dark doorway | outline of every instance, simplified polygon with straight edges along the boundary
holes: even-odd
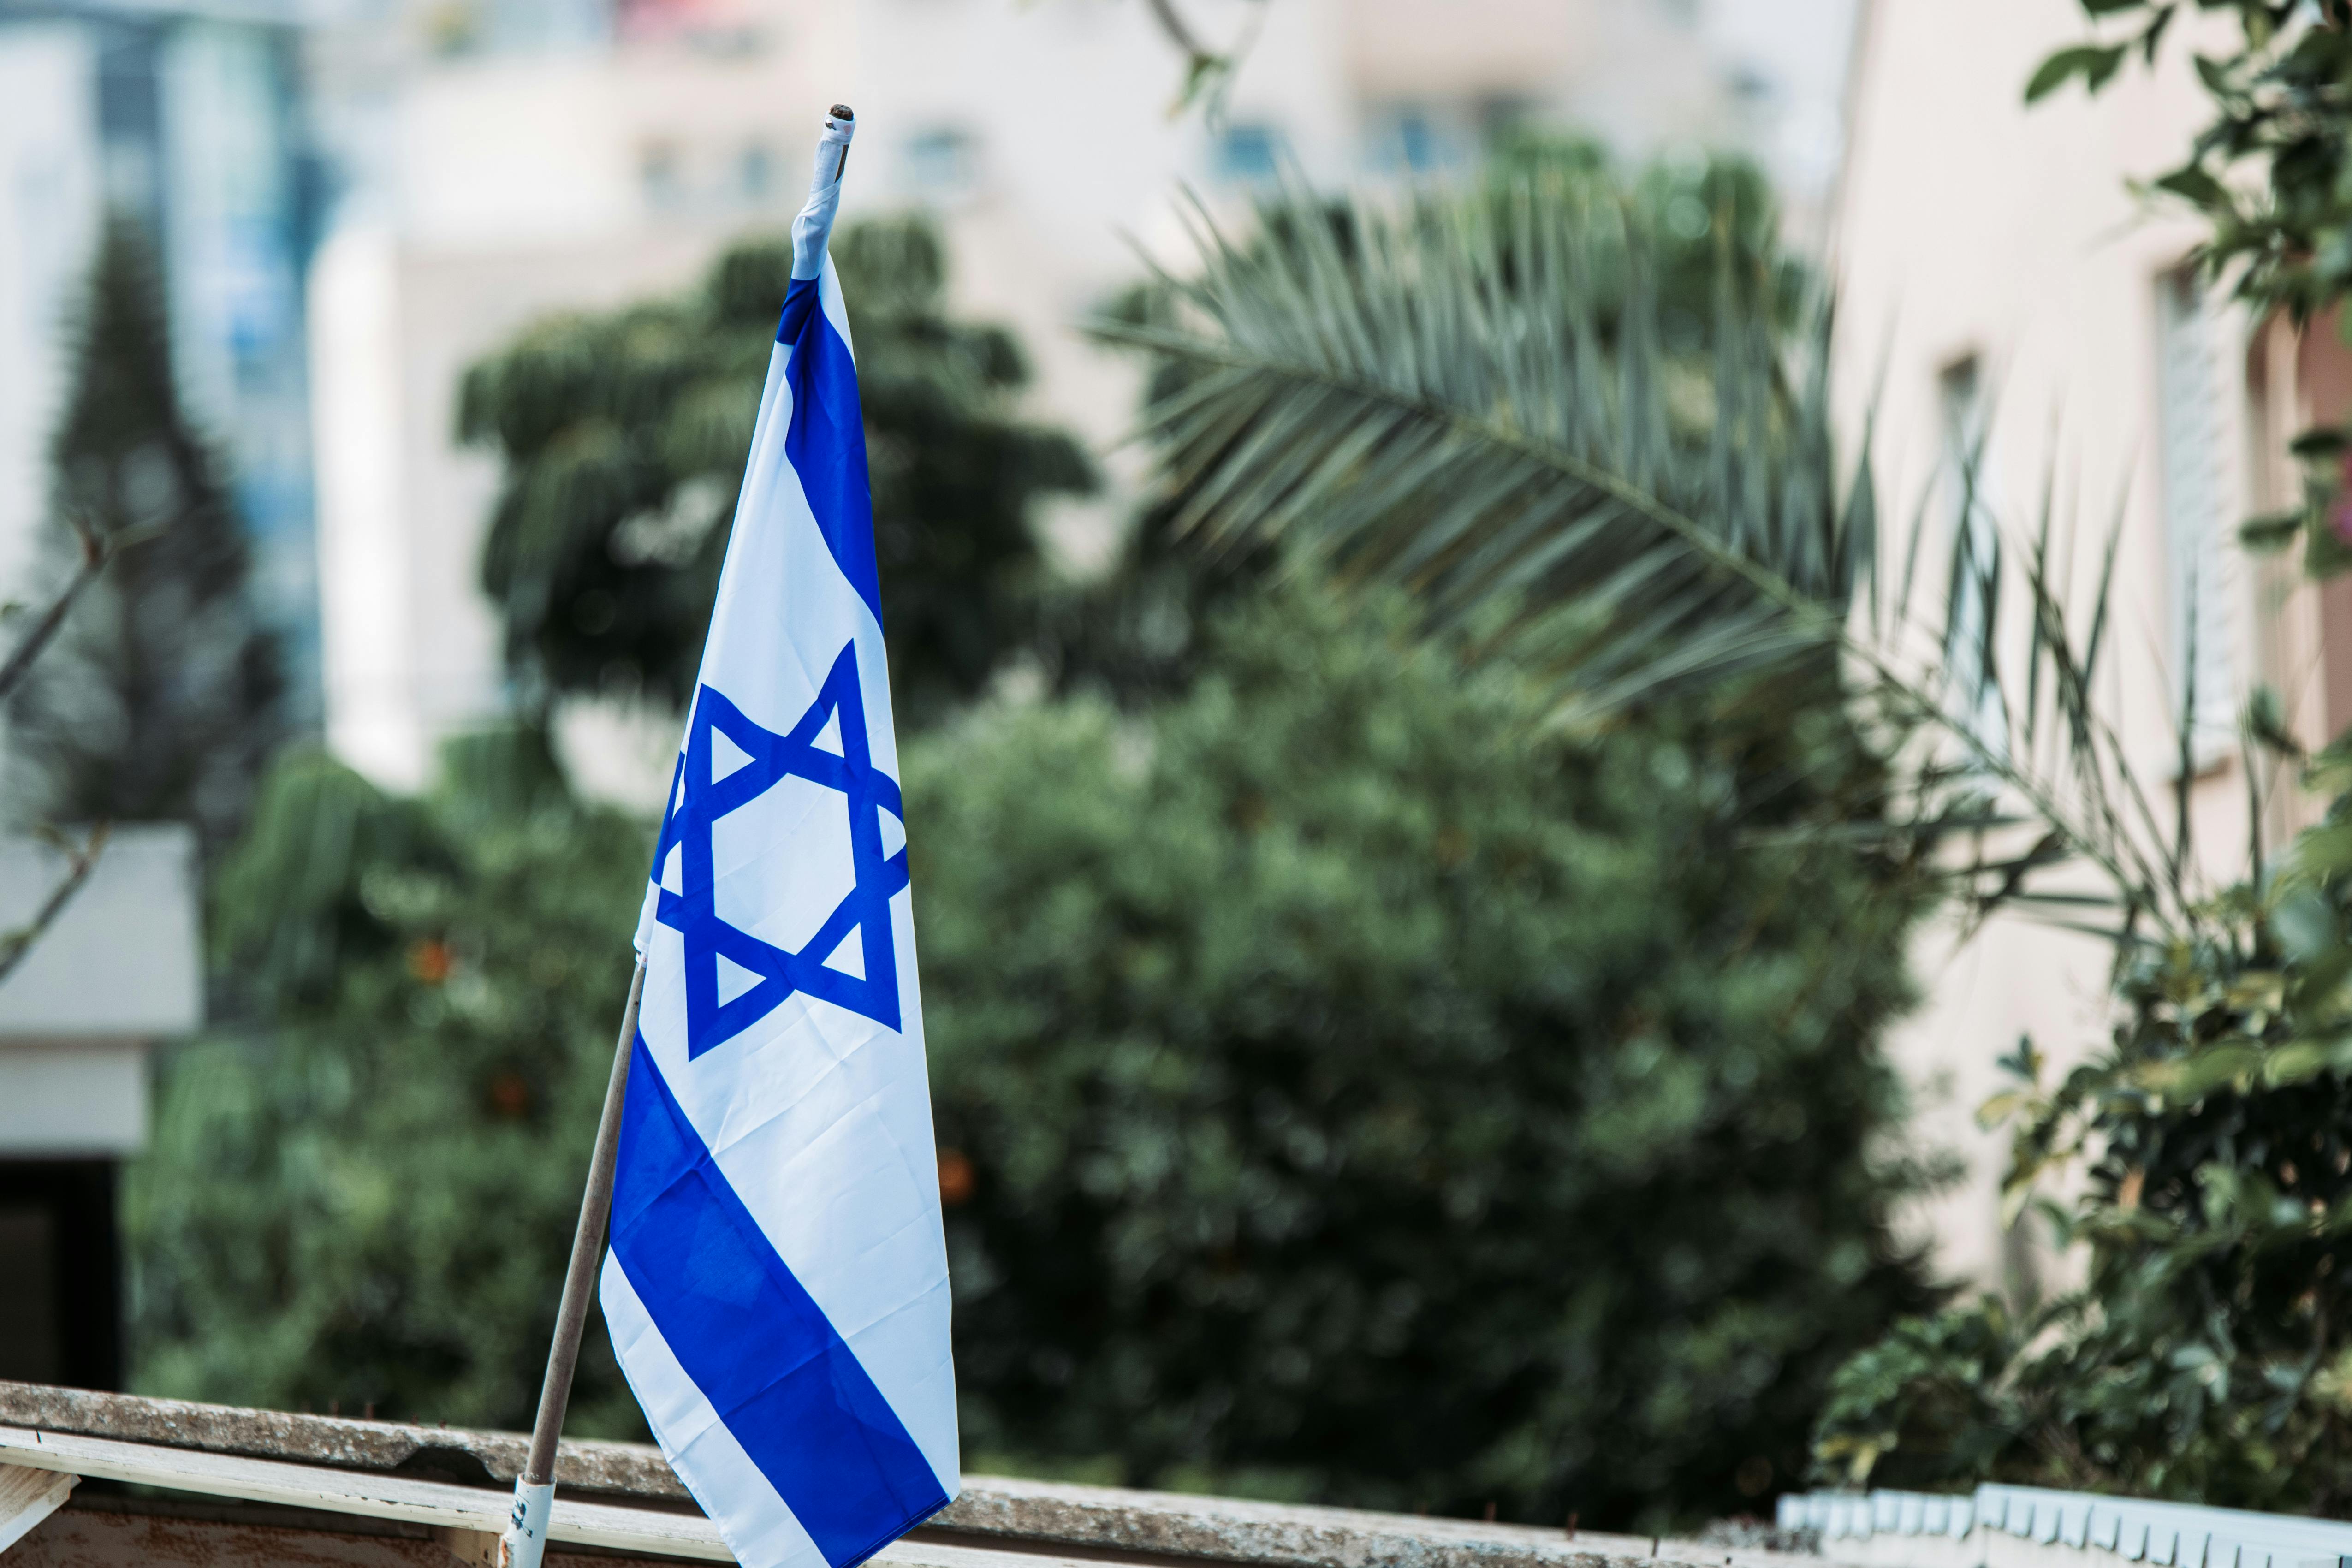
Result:
[[[110,1160],[0,1162],[0,1379],[106,1390],[119,1389],[121,1371],[121,1269],[116,1208],[116,1163]]]

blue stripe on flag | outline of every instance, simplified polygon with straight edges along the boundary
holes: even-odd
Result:
[[[677,1103],[641,1036],[635,1045],[625,1108],[611,1229],[611,1247],[665,1342],[745,1452],[771,1482],[833,1568],[858,1563],[949,1500],[932,1468],[856,1356],[771,1245]]]
[[[797,474],[822,535],[845,576],[880,622],[881,612],[867,463],[853,355],[820,306],[821,279],[794,279],[789,282],[776,341],[793,347],[787,372],[793,401],[785,440],[786,458]]]

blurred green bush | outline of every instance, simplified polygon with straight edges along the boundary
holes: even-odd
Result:
[[[1467,678],[1393,617],[1360,620],[1312,589],[1244,594],[1215,625],[1192,690],[1123,717],[1093,698],[989,708],[909,742],[906,755],[919,941],[958,1300],[958,1357],[974,1465],[1097,1458],[1122,1478],[1545,1519],[1656,1523],[1732,1508],[1794,1471],[1828,1371],[1894,1315],[1929,1304],[1915,1262],[1889,1244],[1885,1216],[1921,1173],[1872,1157],[1899,1109],[1875,1033],[1906,1002],[1905,870],[1758,828],[1871,781],[1805,772],[1808,756],[1851,763],[1835,709],[1759,691],[1581,742],[1530,739],[1531,697],[1500,676]],[[154,1143],[130,1177],[140,1387],[155,1393],[515,1426],[528,1418],[621,994],[648,831],[576,800],[524,731],[456,744],[435,793],[400,802],[310,753],[283,761],[220,890],[221,960],[272,1027],[181,1050],[164,1075]],[[590,1333],[572,1430],[638,1430],[600,1332]],[[1771,777],[1780,804],[1759,816],[1752,782]]]
[[[1735,1511],[1803,1467],[1805,1430],[1832,1367],[1895,1313],[1927,1304],[1916,1262],[1891,1246],[1885,1216],[1924,1173],[1873,1160],[1899,1108],[1877,1031],[1906,1004],[1907,872],[1860,853],[1768,833],[1843,791],[1867,793],[1836,707],[1792,679],[1579,742],[1532,739],[1535,696],[1499,676],[1467,678],[1395,616],[1361,624],[1308,591],[1239,600],[1190,693],[1126,718],[1090,700],[984,711],[908,748],[907,774],[928,1025],[957,1291],[959,1373],[974,1463],[1108,1455],[1118,1478],[1385,1505],[1629,1526]]]
[[[2089,1260],[2085,1288],[2026,1310],[1991,1298],[1906,1321],[1839,1373],[1816,1438],[1820,1474],[1837,1482],[1941,1488],[1999,1479],[2334,1516],[2352,1500],[2352,795],[2342,795],[2284,858],[2198,909],[2195,927],[2172,940],[2142,939],[2119,947],[2109,1047],[2053,1084],[2030,1042],[2007,1061],[2021,1081],[1984,1110],[2015,1127],[2011,1205],[2049,1220],[2061,1245],[2081,1244]],[[2342,788],[2352,752],[2341,742],[2315,773]],[[2086,1178],[2061,1198],[2047,1197],[2049,1179],[2079,1165]]]
[[[219,971],[265,1025],[184,1047],[164,1058],[150,1148],[127,1170],[124,1220],[132,1265],[132,1362],[141,1392],[280,1407],[526,1426],[535,1399],[628,974],[628,947],[651,839],[643,823],[574,801],[536,735],[509,731],[452,743],[438,786],[421,800],[394,800],[316,752],[286,754],[267,782],[252,826],[218,880],[213,923]],[[569,1429],[580,1434],[644,1434],[600,1329],[585,1342]]]

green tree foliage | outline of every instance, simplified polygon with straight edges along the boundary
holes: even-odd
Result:
[[[2088,1165],[2081,1195],[2041,1208],[2090,1258],[2087,1289],[2021,1314],[1990,1300],[1906,1323],[1841,1372],[1816,1444],[1825,1474],[1897,1486],[1941,1486],[1996,1479],[2330,1515],[2352,1503],[2352,1004],[2344,988],[2352,969],[2352,795],[2342,795],[2278,868],[2215,899],[2192,932],[2123,949],[2110,1047],[2052,1086],[2030,1045],[2010,1062],[2022,1081],[1986,1109],[2017,1126],[2011,1201],[2022,1206],[2043,1177],[2076,1161]],[[2343,781],[2349,754],[2323,759],[2325,773]]]
[[[2097,39],[2058,50],[2042,62],[2025,88],[2028,101],[2041,100],[2079,77],[2095,94],[2116,77],[2134,54],[2152,65],[2181,15],[2218,11],[2234,16],[2238,35],[2234,47],[2192,58],[2197,76],[2212,106],[2212,118],[2179,165],[2153,180],[2155,189],[2189,205],[2211,226],[2203,257],[2216,270],[2233,269],[2247,299],[2288,310],[2300,321],[2334,307],[2352,285],[2352,5],[2334,0],[2082,0],[2084,11],[2100,28]]]
[[[1759,835],[1880,782],[1852,774],[1837,705],[1801,689],[1741,688],[1586,744],[1530,739],[1542,702],[1507,675],[1467,679],[1388,613],[1356,622],[1318,593],[1241,597],[1187,694],[1127,714],[1089,699],[982,713],[908,748],[909,824],[937,1114],[943,1144],[967,1443],[985,1454],[1110,1458],[1127,1480],[1256,1486],[1335,1500],[1633,1525],[1733,1510],[1803,1464],[1805,1427],[1832,1366],[1895,1312],[1928,1300],[1916,1262],[1889,1243],[1885,1215],[1922,1174],[1869,1158],[1898,1111],[1877,1034],[1911,996],[1902,958],[1916,891],[1906,870],[1853,849]]]
[[[694,292],[598,316],[562,316],[541,323],[467,372],[460,396],[460,433],[498,450],[506,468],[481,571],[504,621],[509,663],[541,695],[625,689],[682,705],[690,692],[792,260],[786,238],[748,240],[723,254]],[[835,246],[859,363],[886,626],[902,712],[975,691],[1011,646],[1030,638],[1040,563],[1030,519],[1041,499],[1091,489],[1092,467],[1069,437],[1021,422],[1013,407],[1028,372],[1017,342],[1005,329],[960,322],[946,311],[944,255],[935,231],[917,218],[854,226]]]
[[[1965,531],[1940,561],[1915,549],[1882,577],[1875,487],[1866,450],[1841,464],[1826,382],[1828,320],[1819,292],[1776,250],[1766,193],[1737,165],[1654,171],[1627,192],[1590,159],[1555,147],[1472,192],[1408,204],[1284,195],[1238,239],[1200,219],[1196,268],[1160,278],[1161,309],[1097,321],[1096,334],[1164,361],[1144,423],[1163,455],[1165,532],[1211,562],[1261,559],[1356,590],[1402,591],[1423,632],[1465,661],[1512,668],[1546,693],[1545,725],[1599,730],[1654,704],[1837,658],[1847,680],[1809,689],[1855,720],[1840,733],[1893,771],[1892,786],[1836,832],[1879,835],[1914,864],[1961,836],[1969,845],[1941,863],[1972,914],[2042,897],[2047,868],[2081,856],[2114,877],[2117,903],[2151,919],[2164,910],[2165,856],[2132,836],[2147,816],[2092,699],[2109,637],[2105,610],[2070,620],[2049,514],[2023,550],[1977,559]],[[1968,576],[1990,602],[2023,605],[2025,626],[1991,615],[1945,626],[1919,608],[1962,603]],[[2023,810],[2042,830],[2016,848],[1981,833]],[[1985,686],[2004,670],[2018,687],[1997,704],[2005,735],[1990,735]]]
[[[1487,190],[1410,205],[1287,195],[1260,209],[1251,237],[1232,240],[1201,221],[1198,270],[1160,280],[1171,301],[1164,319],[1099,321],[1098,336],[1159,354],[1177,369],[1176,390],[1146,409],[1146,428],[1164,450],[1176,533],[1215,553],[1276,545],[1311,558],[1343,582],[1404,586],[1433,634],[1541,677],[1556,692],[1555,718],[1588,720],[1658,696],[1735,679],[1834,641],[1871,564],[1874,531],[1867,468],[1842,483],[1831,438],[1823,318],[1816,305],[1789,325],[1784,271],[1710,226],[1666,245],[1656,208],[1622,196],[1580,163],[1553,159]],[[1661,310],[1662,257],[1683,262],[1701,244],[1714,248],[1713,285],[1703,315],[1684,289],[1673,313]]]
[[[1516,655],[1560,663],[1566,706],[1589,710],[1771,658],[1822,635],[1817,626],[1794,636],[1674,537],[1675,528],[1749,540],[1783,595],[1841,604],[1869,561],[1872,519],[1838,506],[1819,381],[1787,381],[1811,357],[1819,292],[1805,266],[1780,250],[1778,213],[1761,173],[1735,156],[1660,160],[1627,174],[1591,139],[1526,132],[1508,136],[1466,189],[1424,195],[1409,214],[1295,189],[1263,205],[1243,236],[1204,235],[1200,275],[1159,278],[1123,295],[1097,327],[1099,337],[1149,354],[1144,424],[1162,445],[1165,481],[1131,529],[1118,569],[1089,593],[1065,597],[1047,652],[1055,668],[1118,690],[1167,691],[1183,679],[1202,617],[1230,588],[1280,566],[1288,543],[1328,552],[1344,578],[1391,577],[1432,601],[1433,626],[1486,615]],[[1653,529],[1641,514],[1665,502],[1692,505],[1693,514]],[[1676,626],[1693,634],[1665,658],[1654,644]],[[1612,671],[1612,637],[1635,643]]]
[[[1125,335],[1181,367],[1151,411],[1171,460],[1163,538],[1256,557],[1223,586],[1234,623],[1117,708],[1083,693],[984,713],[908,742],[909,820],[971,1439],[1022,1459],[1108,1459],[1131,1479],[1261,1484],[1324,1498],[1635,1524],[1738,1508],[1803,1463],[1806,1423],[1835,1363],[1928,1292],[1885,1223],[1922,1172],[1874,1160],[1899,1110],[1876,1037],[1909,997],[1902,952],[1927,889],[1916,860],[1826,827],[1880,816],[1891,778],[1853,723],[1831,643],[1870,551],[1867,489],[1834,487],[1812,338],[1790,350],[1773,277],[1723,248],[1696,336],[1668,341],[1645,216],[1562,179],[1395,216],[1319,206],[1213,262]],[[392,803],[316,761],[292,763],[223,888],[227,967],[268,987],[278,1026],[182,1058],[134,1195],[148,1387],[518,1421],[534,1373],[623,967],[590,970],[635,908],[646,839],[509,769],[460,765],[430,800]],[[681,695],[716,557],[714,518],[677,510],[695,477],[734,479],[776,283],[773,253],[718,270],[700,299],[551,329],[476,372],[467,405],[516,460],[486,567],[520,651],[558,690],[593,686],[611,658]],[[639,598],[601,632],[580,636],[580,585],[610,570]],[[614,403],[611,372],[635,353],[676,372]],[[479,1216],[505,1211],[544,1247],[486,1246]],[[648,471],[668,489],[595,488]]]
[[[1714,320],[1723,306],[1727,268],[1740,289],[1730,303],[1736,310],[1755,304],[1784,329],[1803,331],[1818,297],[1818,279],[1804,260],[1781,248],[1781,214],[1767,177],[1754,163],[1734,153],[1702,153],[1660,157],[1629,172],[1611,157],[1605,144],[1584,137],[1522,129],[1502,138],[1485,167],[1484,199],[1506,215],[1525,202],[1528,187],[1556,184],[1602,207],[1625,206],[1654,275],[1663,342],[1675,353],[1703,353],[1712,341]]]
[[[77,600],[58,637],[9,701],[12,750],[34,815],[55,820],[189,820],[216,843],[240,822],[265,757],[282,735],[281,678],[273,640],[257,626],[247,593],[248,545],[215,455],[192,429],[177,401],[161,286],[152,252],[136,224],[118,218],[104,228],[75,331],[73,387],[52,443],[52,574],[62,580],[78,566],[88,542],[120,553]]]
[[[2055,1085],[2030,1040],[2005,1061],[2021,1081],[1983,1109],[2014,1128],[2010,1210],[2037,1213],[2089,1262],[2085,1288],[2032,1307],[1989,1299],[1903,1323],[1841,1371],[1815,1436],[1818,1474],[1841,1482],[1946,1487],[1994,1479],[2326,1514],[2352,1504],[2352,1306],[2342,1273],[2352,1227],[2346,1114],[2352,1106],[2352,1021],[2343,986],[2352,969],[2352,795],[2338,792],[2326,819],[2274,862],[2264,858],[2257,793],[2252,854],[2237,886],[2200,892],[2189,838],[2190,763],[2184,739],[2170,815],[2180,826],[2168,847],[2135,847],[2118,812],[2077,840],[2095,847],[2119,910],[2108,1044]],[[2339,305],[2352,283],[2344,253],[2346,149],[2352,133],[2346,7],[2215,0],[2240,18],[2242,47],[2196,63],[2216,119],[2159,188],[2194,205],[2213,226],[2204,258],[2253,301],[2306,318]],[[2306,543],[2305,567],[2326,576],[2352,564],[2339,431],[2313,431],[2295,445],[2313,468],[2303,509],[2247,525],[2250,545]],[[2027,88],[2038,99],[2079,75],[2095,92],[2137,52],[2150,62],[2185,5],[2173,0],[2086,0],[2107,37],[2052,56]],[[2244,715],[2247,778],[2260,781],[2259,757],[2304,762],[2271,695],[2258,692]],[[2158,820],[2130,767],[2112,748],[2083,745],[2076,750],[2115,782],[2109,797],[2136,821]],[[2344,792],[2352,760],[2343,739],[2304,769],[2305,786]],[[2087,687],[2060,639],[2057,674],[2068,688]],[[2036,622],[2056,620],[2051,595],[2035,575]],[[2050,1197],[2050,1179],[2072,1169],[2081,1182]]]
[[[1390,616],[1359,626],[1314,591],[1241,595],[1190,691],[1124,716],[1091,697],[983,711],[912,740],[906,751],[919,929],[958,1296],[958,1360],[974,1459],[1109,1459],[1134,1479],[1268,1487],[1331,1499],[1633,1523],[1730,1509],[1802,1462],[1805,1423],[1831,1368],[1894,1314],[1929,1304],[1916,1262],[1889,1243],[1885,1219],[1920,1173],[1870,1157],[1898,1110],[1875,1036],[1910,997],[1901,958],[1916,895],[1907,870],[1855,850],[1755,834],[1880,782],[1844,774],[1836,707],[1784,689],[1748,690],[1586,743],[1529,739],[1536,702],[1504,675],[1465,680]],[[311,752],[283,761],[219,889],[220,955],[278,1021],[178,1051],[163,1076],[154,1142],[129,1179],[140,1388],[154,1393],[511,1425],[527,1418],[622,991],[647,829],[570,799],[535,742],[509,735],[456,746],[432,795],[394,801]],[[601,1334],[591,1328],[576,1429],[635,1429]]]
[[[530,1418],[630,966],[628,941],[651,838],[645,825],[572,800],[538,738],[520,731],[453,743],[437,789],[421,800],[394,800],[313,751],[291,751],[272,770],[249,831],[219,877],[212,922],[220,970],[244,985],[268,1026],[192,1043],[164,1058],[152,1141],[126,1178],[125,1226],[134,1266],[133,1361],[141,1391],[280,1408],[322,1408],[524,1428]],[[572,1403],[573,1432],[643,1435],[601,1329],[591,1324]]]
[[[2352,331],[2339,309],[2352,290],[2352,5],[2342,0],[2082,0],[2101,36],[2052,54],[2026,85],[2029,102],[2056,91],[2078,77],[2094,94],[2116,78],[2134,54],[2152,66],[2179,16],[2195,10],[2232,13],[2238,25],[2234,47],[2191,58],[2197,79],[2211,104],[2211,118],[2179,164],[2152,179],[2151,191],[2192,211],[2209,228],[2199,257],[2208,272],[2231,279],[2238,295],[2259,309],[2282,310],[2300,325],[2336,313],[2336,331]],[[2305,564],[2316,576],[2352,567],[2352,427],[2320,427],[2298,439],[2295,449],[2312,464],[2303,505],[2248,521],[2241,531],[2249,547],[2268,552],[2302,545]]]

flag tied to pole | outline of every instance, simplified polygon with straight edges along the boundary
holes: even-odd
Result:
[[[960,1488],[946,1264],[915,964],[900,790],[884,652],[865,447],[847,320],[827,247],[853,124],[837,110],[823,132],[812,196],[793,226],[794,258],[696,691],[635,940],[647,969],[622,1127],[601,1302],[621,1365],[667,1457],[745,1568],[848,1568],[946,1504]]]

